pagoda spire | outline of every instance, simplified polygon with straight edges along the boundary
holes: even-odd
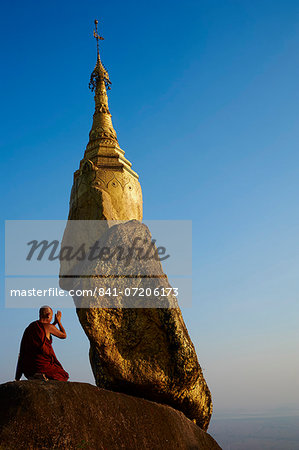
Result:
[[[117,136],[112,123],[112,120],[108,105],[108,101],[107,90],[110,90],[111,83],[108,72],[102,63],[100,56],[99,45],[99,41],[105,39],[98,34],[98,21],[95,19],[95,28],[93,34],[97,42],[97,61],[90,78],[89,87],[93,93],[95,91],[95,111],[93,117],[93,122],[91,130],[89,134],[89,142],[88,147],[89,149],[95,145],[102,143],[109,144],[117,144],[118,146]]]
[[[110,88],[111,83],[107,69],[102,63],[100,55],[99,42],[104,39],[98,32],[98,21],[94,20],[95,26],[93,35],[97,43],[97,59],[95,67],[90,78],[89,87],[95,94],[95,111],[93,117],[93,122],[91,130],[89,134],[89,141],[86,147],[83,160],[80,163],[80,170],[88,160],[99,169],[106,171],[114,170],[119,172],[126,171],[138,181],[138,174],[132,168],[131,162],[124,156],[125,152],[120,148],[112,122],[112,120],[108,105],[108,99],[107,92]]]
[[[86,147],[83,157],[80,161],[79,167],[74,173],[74,179],[70,198],[69,221],[71,227],[71,221],[82,220],[103,220],[108,221],[119,220],[123,221],[132,220],[142,220],[143,210],[142,191],[139,181],[139,176],[132,168],[132,164],[125,156],[125,152],[119,146],[108,107],[107,90],[111,84],[108,73],[101,61],[99,47],[99,41],[104,39],[99,35],[97,27],[99,21],[95,21],[94,37],[97,43],[97,61],[90,79],[90,88],[95,94],[95,109],[92,126],[89,136],[89,141]],[[100,226],[94,226],[95,235],[86,230],[89,241],[92,237],[99,238]],[[64,263],[64,273],[69,273],[72,266],[78,262],[74,261]],[[82,230],[85,234],[85,225]],[[72,238],[72,233],[70,228],[70,234]],[[65,230],[66,236],[69,232]],[[109,227],[113,225],[105,224]]]

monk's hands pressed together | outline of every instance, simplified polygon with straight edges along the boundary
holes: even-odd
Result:
[[[65,330],[61,323],[61,318],[62,314],[61,311],[57,311],[57,312],[55,315],[54,323],[50,324],[49,329],[50,334],[51,334],[61,339],[65,339],[67,335],[66,334]],[[59,328],[59,330],[58,330],[55,325],[57,324]]]
[[[53,325],[55,325],[61,322],[61,318],[62,314],[61,311],[57,311],[57,314],[56,312],[55,317]]]

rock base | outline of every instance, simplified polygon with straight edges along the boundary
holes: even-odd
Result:
[[[29,381],[10,382],[0,385],[0,448],[5,450],[34,449],[76,449],[81,448],[86,450],[147,449],[180,450],[203,449],[216,450],[220,448],[213,438],[188,419],[180,412],[171,407],[128,395],[98,388],[86,383],[31,380]]]

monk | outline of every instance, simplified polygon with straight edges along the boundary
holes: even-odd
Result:
[[[67,381],[70,375],[65,371],[60,363],[57,359],[52,346],[52,335],[64,340],[67,336],[64,328],[61,323],[61,313],[59,310],[55,315],[55,321],[51,323],[53,316],[53,309],[46,305],[40,308],[39,313],[39,320],[32,322],[25,330],[21,342],[20,349],[15,378],[16,381],[20,380],[23,373],[27,379],[35,379]]]

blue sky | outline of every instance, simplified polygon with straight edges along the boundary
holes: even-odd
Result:
[[[139,174],[144,197],[144,218],[149,219],[190,219],[193,223],[193,307],[181,310],[213,396],[215,414],[233,410],[259,411],[286,410],[295,408],[299,401],[298,322],[299,269],[298,244],[299,211],[298,92],[299,5],[297,1],[260,1],[223,0],[167,2],[113,1],[108,3],[91,1],[16,2],[3,4],[0,27],[3,65],[1,85],[1,190],[2,194],[1,229],[4,243],[4,221],[8,219],[66,219],[73,174],[83,156],[91,126],[94,103],[87,84],[96,59],[96,47],[92,35],[94,18],[99,18],[100,33],[106,38],[101,44],[101,55],[112,81],[109,104],[120,145]],[[0,338],[1,383],[13,378],[20,338],[26,325],[38,316],[33,309],[15,310],[4,308],[4,287],[1,294]],[[69,338],[54,344],[57,355],[74,380],[93,382],[88,360],[88,343],[73,309],[63,311],[63,319]],[[4,250],[3,246],[2,277],[4,282]]]

